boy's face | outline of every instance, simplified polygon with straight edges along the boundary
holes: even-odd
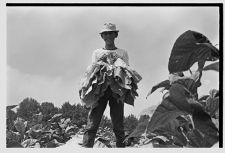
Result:
[[[117,33],[112,31],[108,31],[110,32],[105,32],[101,33],[101,36],[103,40],[107,43],[114,43],[115,38],[117,37]]]

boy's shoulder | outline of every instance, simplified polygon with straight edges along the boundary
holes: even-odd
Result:
[[[103,52],[105,50],[103,48],[99,48],[93,51],[95,53],[99,52]]]
[[[117,50],[123,52],[128,52],[126,50],[121,48],[117,48]]]
[[[127,50],[119,48],[117,49],[117,53],[127,56],[128,54]]]

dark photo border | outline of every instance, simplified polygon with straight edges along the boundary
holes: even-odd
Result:
[[[219,128],[219,148],[223,148],[223,3],[6,3],[6,7],[218,7],[219,9],[219,46],[220,50],[219,69],[220,67],[219,76],[219,89],[220,93],[219,112],[219,121],[220,119]]]

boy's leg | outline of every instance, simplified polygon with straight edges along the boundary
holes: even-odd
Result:
[[[82,146],[85,147],[92,148],[94,144],[95,138],[99,125],[101,121],[102,116],[107,105],[107,98],[108,97],[104,96],[99,100],[99,104],[96,107],[91,109],[88,114],[88,119],[83,138],[83,142]]]
[[[117,102],[117,100],[115,98],[111,97],[109,99],[110,110],[110,114],[113,126],[113,130],[115,134],[116,138],[116,146],[121,148],[126,146],[125,145],[124,142],[123,142],[125,138],[124,127],[123,118],[124,120],[124,103],[120,102]]]

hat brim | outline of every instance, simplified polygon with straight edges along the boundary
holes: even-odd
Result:
[[[119,30],[102,30],[102,32],[101,30],[99,34],[103,33],[104,32],[119,32]]]

